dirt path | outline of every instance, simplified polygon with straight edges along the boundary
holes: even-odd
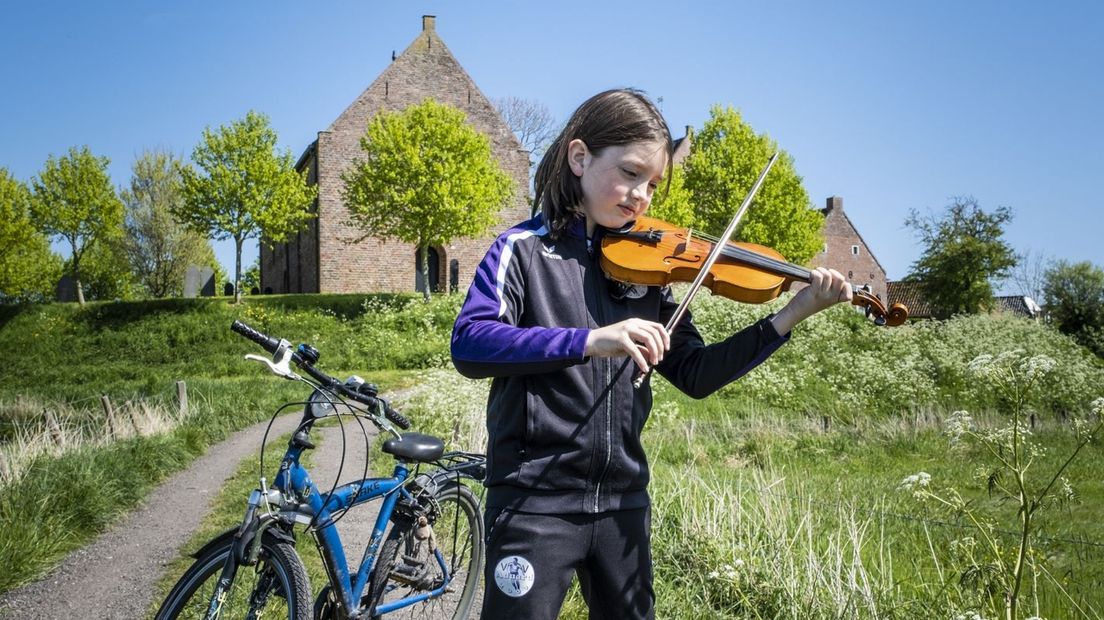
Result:
[[[238,432],[225,441],[213,447],[187,469],[171,477],[154,491],[143,505],[87,546],[70,554],[57,568],[40,580],[0,596],[0,618],[53,620],[59,618],[134,619],[144,617],[153,602],[154,588],[167,565],[177,558],[180,547],[186,543],[210,508],[210,503],[225,481],[236,469],[241,460],[258,449],[267,423],[262,423]],[[312,474],[319,485],[332,484],[340,455],[340,429],[333,427],[319,430],[324,445],[330,449],[316,452]],[[376,514],[368,508],[350,512],[341,525],[343,534],[348,531],[347,548],[357,561]],[[350,441],[342,480],[358,478],[363,471],[365,452],[359,426],[346,423],[346,431]],[[300,416],[294,414],[279,418],[273,432],[276,436],[292,431]]]

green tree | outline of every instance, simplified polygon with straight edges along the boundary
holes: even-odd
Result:
[[[282,242],[314,216],[311,207],[318,188],[307,185],[305,173],[295,172],[291,152],[276,153],[277,137],[266,116],[250,110],[244,118],[213,131],[209,128],[204,131],[202,142],[193,149],[192,157],[195,167],[181,167],[185,199],[172,211],[176,217],[193,229],[218,240],[233,239],[235,244],[235,265],[234,270],[235,302],[241,302],[241,254],[244,241],[262,236],[270,243]]]
[[[242,274],[242,287],[244,291],[251,291],[254,289],[260,290],[261,283],[260,272],[260,258],[259,255],[246,271]]]
[[[780,149],[766,134],[758,134],[730,107],[713,106],[704,127],[694,135],[690,153],[685,162],[685,189],[690,193],[696,212],[697,225],[707,233],[719,235],[726,227],[772,154]],[[736,235],[739,240],[764,245],[775,249],[793,263],[806,263],[823,247],[822,227],[823,215],[813,208],[790,156],[783,151],[767,177],[746,214]]]
[[[685,172],[682,166],[678,165],[673,167],[669,181],[662,184],[656,193],[646,215],[660,219],[677,226],[686,227],[699,227],[695,211],[692,194],[685,188]]]
[[[907,280],[917,282],[923,296],[929,303],[936,318],[944,319],[956,314],[974,314],[993,306],[993,290],[991,281],[1003,279],[1016,264],[1016,253],[1002,238],[1005,225],[1013,218],[1009,207],[999,207],[991,214],[983,211],[974,197],[956,197],[952,201],[940,218],[934,215],[922,216],[914,209],[904,223],[916,231],[924,247],[921,256],[912,266]]]
[[[34,195],[31,204],[32,217],[40,231],[51,237],[60,237],[69,243],[71,252],[66,266],[76,282],[78,301],[82,306],[85,302],[82,280],[82,258],[101,239],[121,229],[123,217],[123,206],[112,185],[107,170],[109,158],[94,156],[87,147],[72,147],[66,157],[56,158],[51,154],[39,176],[33,179]]]
[[[125,246],[125,233],[121,227],[108,232],[93,246],[89,248],[82,258],[81,263],[82,282],[85,298],[89,300],[112,300],[116,299],[127,300],[140,296],[141,286],[131,269]],[[71,265],[71,258],[65,265]]]
[[[50,250],[49,241],[34,225],[30,216],[31,194],[25,184],[11,176],[7,169],[0,167],[0,302],[48,298],[60,274],[62,265],[60,258]]]
[[[365,135],[360,139],[364,157],[343,175],[346,198],[354,224],[371,236],[396,239],[415,245],[421,258],[425,300],[429,301],[428,248],[447,244],[456,237],[475,236],[485,233],[497,221],[497,213],[507,202],[513,193],[513,182],[495,161],[487,138],[466,123],[463,112],[430,99],[399,112],[382,112],[370,121]]]
[[[190,265],[205,265],[217,270],[218,264],[209,242],[205,237],[177,221],[172,213],[182,211],[184,198],[180,161],[170,153],[159,151],[146,151],[133,164],[133,174],[129,187],[120,193],[126,208],[126,222],[123,246],[132,271],[147,295],[157,298],[182,295],[184,274]]]
[[[1091,349],[1099,356],[1104,357],[1104,270],[1088,262],[1071,263],[1063,260],[1056,263],[1044,273],[1044,301],[1047,313],[1061,332],[1069,335],[1083,345]]]

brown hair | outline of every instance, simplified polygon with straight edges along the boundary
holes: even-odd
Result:
[[[623,145],[643,141],[657,141],[665,145],[668,157],[667,170],[669,179],[673,146],[669,129],[658,108],[643,92],[633,89],[613,89],[597,94],[585,101],[573,114],[559,135],[548,148],[539,165],[535,177],[535,194],[533,211],[540,209],[552,238],[559,238],[574,218],[581,214],[582,188],[579,178],[572,172],[568,164],[568,144],[577,138],[584,142],[591,153],[598,156],[605,147]]]

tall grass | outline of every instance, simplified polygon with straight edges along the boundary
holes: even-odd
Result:
[[[116,441],[165,433],[177,427],[185,417],[177,405],[153,400],[126,401],[116,408],[113,420],[63,403],[49,403],[30,397],[19,397],[12,401],[0,401],[0,418],[8,425],[5,442],[0,443],[0,493],[7,486],[19,481],[35,461],[45,457],[56,458],[68,453],[108,446]]]

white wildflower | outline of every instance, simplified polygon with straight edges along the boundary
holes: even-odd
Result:
[[[968,365],[968,370],[972,373],[982,377],[988,377],[994,370],[994,357],[989,354],[982,354],[973,359]]]
[[[931,477],[928,473],[922,471],[920,472],[906,477],[899,486],[899,489],[908,491],[917,490],[923,487],[927,487],[930,483]]]
[[[1062,476],[1059,481],[1061,485],[1056,494],[1064,501],[1070,502],[1076,498],[1076,492],[1066,477]]]
[[[950,437],[952,444],[958,444],[961,440],[963,435],[969,433],[975,429],[973,418],[964,410],[960,410],[952,413],[946,421],[944,434]]]
[[[1104,397],[1099,397],[1092,401],[1090,405],[1090,409],[1092,413],[1098,416],[1104,415]]]
[[[1046,375],[1053,371],[1057,365],[1056,361],[1051,357],[1043,355],[1037,355],[1026,360],[1022,365],[1022,370],[1027,381],[1033,381]]]

